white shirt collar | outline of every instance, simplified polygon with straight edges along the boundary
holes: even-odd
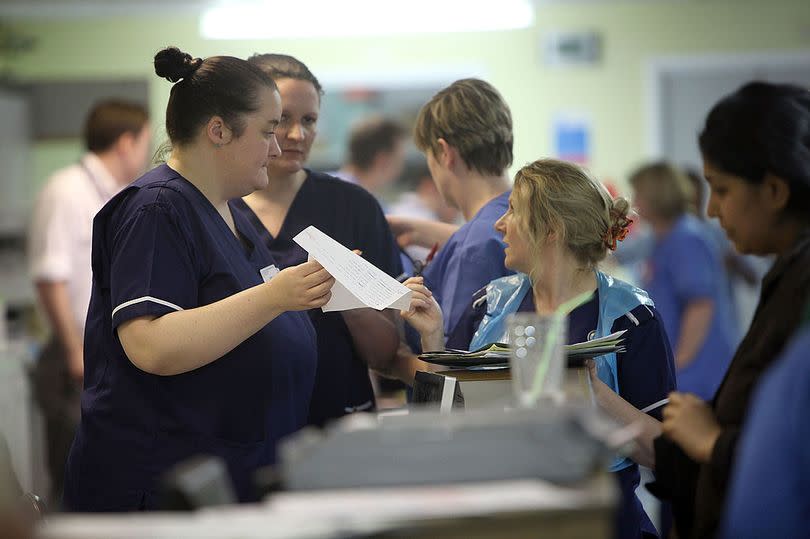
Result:
[[[114,195],[120,191],[123,186],[119,184],[106,167],[101,159],[97,155],[92,152],[87,152],[81,159],[82,164],[88,169],[93,176],[93,180],[97,181],[101,190],[111,198]]]

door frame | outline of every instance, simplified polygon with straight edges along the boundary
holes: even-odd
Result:
[[[663,97],[663,81],[666,76],[682,74],[697,74],[712,71],[738,71],[742,69],[753,70],[775,66],[810,70],[810,49],[750,53],[715,53],[696,55],[663,55],[653,57],[647,62],[644,75],[646,92],[645,106],[647,110],[646,133],[647,154],[655,158],[662,158],[664,152],[663,141],[663,108],[665,104]]]

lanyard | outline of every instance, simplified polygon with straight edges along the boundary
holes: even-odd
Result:
[[[92,184],[98,195],[102,203],[105,204],[111,199],[113,195],[106,190],[101,184],[97,177],[93,174],[89,167],[82,161],[80,161],[79,165],[83,170],[90,183]]]

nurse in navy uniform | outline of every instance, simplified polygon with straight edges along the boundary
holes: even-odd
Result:
[[[274,260],[251,224],[231,209],[228,201],[267,186],[267,162],[280,154],[274,131],[281,118],[281,102],[275,82],[258,68],[240,59],[222,56],[197,60],[173,47],[155,55],[155,73],[174,82],[166,111],[166,128],[173,147],[168,162],[147,173],[105,205],[94,220],[92,255],[93,285],[85,336],[85,372],[81,420],[66,467],[65,507],[73,511],[127,511],[157,509],[156,486],[161,474],[176,463],[199,453],[221,457],[226,462],[240,501],[253,500],[250,478],[255,468],[274,463],[276,441],[305,425],[314,382],[317,354],[314,330],[304,310],[324,305],[334,280],[317,262],[302,263],[273,275]]]
[[[635,493],[641,481],[639,466],[652,464],[652,441],[660,432],[661,406],[667,394],[675,389],[674,361],[662,320],[647,292],[600,271],[599,265],[624,237],[630,223],[628,202],[621,197],[613,199],[604,187],[577,165],[553,159],[540,159],[521,168],[516,175],[507,210],[494,226],[505,242],[505,267],[518,273],[493,280],[473,297],[472,302],[449,337],[447,347],[462,341],[474,349],[493,342],[503,342],[508,336],[508,316],[517,312],[532,312],[543,315],[567,311],[567,338],[570,345],[622,331],[624,351],[594,357],[591,373],[594,400],[606,414],[622,424],[635,423],[640,429],[637,448],[628,456],[616,456],[609,466],[621,495],[614,522],[614,537],[621,539],[656,539],[659,534]],[[423,349],[441,349],[444,337],[441,308],[421,278],[411,278],[404,284],[413,290],[411,308],[401,314],[421,333]]]
[[[281,155],[268,165],[269,184],[233,206],[252,222],[266,245],[282,267],[303,263],[309,255],[292,239],[303,230],[312,224],[348,248],[360,250],[364,258],[394,278],[402,272],[399,250],[379,204],[373,196],[362,188],[329,175],[305,168],[316,137],[322,89],[318,80],[304,63],[293,57],[281,54],[258,54],[247,60],[275,79],[282,99],[282,114],[278,132]],[[319,349],[318,369],[309,417],[310,424],[319,426],[349,413],[374,411],[374,395],[368,371],[370,367],[380,372],[390,374],[399,342],[392,311],[380,313],[369,309],[325,313],[318,309],[309,312],[317,333]]]

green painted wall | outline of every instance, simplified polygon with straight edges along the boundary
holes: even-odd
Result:
[[[650,1],[582,2],[539,4],[534,28],[508,32],[412,36],[408,37],[257,41],[212,41],[199,38],[195,16],[18,22],[19,29],[37,37],[38,47],[12,65],[15,75],[21,79],[126,76],[138,75],[151,78],[151,108],[157,124],[161,121],[170,84],[152,75],[151,58],[158,48],[172,43],[198,56],[225,54],[245,56],[260,50],[290,53],[307,62],[316,74],[404,70],[457,71],[457,66],[477,66],[504,95],[512,108],[516,133],[515,166],[551,153],[551,120],[558,111],[577,111],[586,114],[593,122],[592,170],[600,176],[619,179],[646,156],[645,71],[649,59],[662,55],[692,55],[807,50],[810,55],[810,3],[806,0],[652,0]],[[598,31],[603,36],[603,61],[593,68],[547,68],[541,63],[541,38],[548,31],[585,29]],[[51,171],[76,158],[80,151],[77,141],[37,142],[33,149],[32,187],[38,185]],[[268,17],[267,25],[286,24]]]

